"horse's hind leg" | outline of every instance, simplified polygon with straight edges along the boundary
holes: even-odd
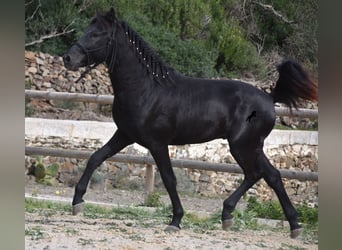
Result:
[[[237,203],[247,190],[253,186],[259,179],[260,178],[246,178],[245,176],[245,178],[240,186],[224,201],[222,215],[222,227],[224,230],[228,230],[228,229],[233,223],[233,218],[232,213],[236,207]]]
[[[238,201],[246,191],[256,183],[259,179],[263,177],[269,186],[275,191],[283,209],[285,215],[290,224],[291,234],[291,238],[295,238],[301,233],[301,228],[298,222],[298,215],[289,198],[284,187],[279,171],[273,167],[265,155],[262,149],[262,143],[254,144],[252,139],[249,143],[234,143],[230,145],[231,151],[232,154],[240,166],[243,170],[245,175],[245,179],[238,189],[227,199],[224,201],[224,205],[222,213],[222,225],[224,229],[227,229],[232,223],[233,216],[231,215]]]
[[[242,145],[230,145],[230,149],[232,154],[242,169],[243,169],[245,178],[239,187],[224,201],[223,205],[222,218],[222,229],[227,230],[233,223],[233,218],[232,213],[241,197],[262,177],[261,171],[255,166],[255,152],[250,150]]]
[[[96,168],[100,166],[104,161],[118,152],[125,147],[133,142],[118,130],[117,130],[111,139],[101,148],[92,154],[87,163],[85,170],[82,175],[78,183],[75,188],[75,192],[72,203],[73,207],[73,214],[75,215],[82,211],[84,204],[83,196],[85,193],[90,179],[92,175]]]
[[[274,168],[265,155],[262,153],[259,158],[258,162],[262,165],[264,170],[263,177],[267,183],[275,192],[280,202],[283,209],[285,215],[290,225],[291,233],[291,238],[295,238],[299,235],[301,231],[301,227],[298,223],[298,214],[296,210],[292,204],[288,196],[283,184],[280,173],[276,168]]]

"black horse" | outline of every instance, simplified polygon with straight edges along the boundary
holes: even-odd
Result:
[[[173,210],[172,220],[166,230],[171,231],[178,231],[184,212],[176,188],[176,179],[172,168],[167,145],[180,145],[204,142],[218,138],[224,138],[228,140],[231,153],[244,172],[244,180],[234,193],[223,202],[222,226],[225,230],[233,224],[232,213],[242,195],[263,177],[268,185],[276,192],[290,226],[292,239],[300,235],[301,227],[298,223],[298,215],[285,190],[279,171],[273,167],[263,152],[264,141],[273,128],[276,116],[273,103],[278,102],[297,108],[299,99],[317,100],[317,87],[309,78],[300,65],[292,61],[287,61],[278,66],[279,78],[271,94],[266,93],[244,82],[229,80],[196,79],[184,76],[165,64],[147,43],[124,21],[117,18],[112,7],[108,12],[103,13],[98,11],[83,35],[63,57],[65,66],[69,70],[76,70],[87,65],[88,70],[103,62],[107,63],[115,97],[111,112],[118,129],[109,141],[90,157],[85,170],[76,187],[73,202],[73,214],[81,213],[84,203],[83,198],[90,178],[96,168],[103,162],[127,146],[135,142],[149,149],[160,172],[163,182],[172,202]]]

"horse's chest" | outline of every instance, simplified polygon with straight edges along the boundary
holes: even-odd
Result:
[[[127,134],[133,137],[137,137],[141,126],[141,117],[139,108],[135,108],[131,106],[126,105],[119,102],[113,104],[113,117],[114,121],[119,129],[123,131]]]
[[[135,124],[134,117],[129,110],[125,110],[124,108],[120,108],[119,105],[114,105],[113,108],[113,118],[116,124],[119,129],[122,129],[134,126]]]

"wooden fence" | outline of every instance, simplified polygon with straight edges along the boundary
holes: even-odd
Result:
[[[237,164],[223,163],[212,163],[204,161],[195,160],[177,159],[173,159],[171,160],[173,167],[195,169],[202,170],[217,171],[233,173],[243,174],[242,170]],[[92,153],[91,151],[79,150],[72,150],[51,148],[39,147],[31,147],[27,146],[25,149],[25,155],[34,155],[51,156],[71,158],[88,159]],[[149,156],[139,156],[127,154],[118,153],[107,160],[110,161],[125,163],[145,164],[150,165],[154,165],[155,163],[153,158]],[[292,170],[280,169],[281,176],[284,178],[301,180],[304,181],[318,181],[318,177],[317,173],[313,172],[308,172],[298,171]]]
[[[29,90],[25,90],[25,97],[30,98],[42,99],[57,100],[69,101],[80,102],[91,102],[101,104],[112,104],[115,96],[110,95],[88,94],[79,93],[57,92],[45,91]],[[318,118],[318,110],[308,109],[304,109],[292,110],[292,115],[288,108],[283,108],[277,107],[275,108],[277,116],[295,116],[311,118]]]
[[[101,104],[112,104],[114,97],[109,95],[100,95],[76,93],[56,92],[29,90],[25,90],[25,97],[30,98],[70,101],[81,102],[91,102]],[[232,173],[243,174],[242,169],[237,164],[213,163],[201,161],[180,159],[173,159],[171,160],[173,167],[226,172]],[[146,192],[149,193],[153,191],[154,181],[154,167],[155,163],[152,157],[146,156],[140,156],[125,154],[116,154],[116,155],[108,159],[108,161],[112,161],[125,163],[146,164]],[[52,156],[70,158],[88,159],[92,152],[90,151],[70,150],[40,147],[31,147],[25,146],[25,155],[33,155]],[[318,174],[314,172],[306,172],[290,170],[280,169],[280,173],[283,178],[294,179],[305,181],[318,181]],[[276,112],[278,116],[295,116],[313,118],[318,118],[318,110],[304,109],[293,110],[291,115],[290,109],[276,107]]]
[[[213,163],[202,161],[195,160],[177,159],[172,159],[171,162],[173,167],[194,169],[216,171],[243,174],[242,170],[237,164],[221,163]],[[143,164],[146,165],[146,176],[145,180],[146,184],[145,188],[147,194],[153,192],[154,182],[154,170],[153,166],[155,163],[152,157],[146,156],[139,156],[127,154],[121,154],[119,153],[109,158],[108,161],[127,163]],[[91,151],[77,150],[71,150],[40,147],[33,147],[25,146],[25,154],[28,155],[52,156],[68,158],[88,159],[92,153]],[[279,169],[282,178],[295,179],[303,181],[318,181],[318,174],[314,172],[307,172],[291,170]]]

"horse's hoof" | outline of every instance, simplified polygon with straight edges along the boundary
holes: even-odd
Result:
[[[222,222],[222,229],[226,231],[232,226],[234,221],[232,217],[231,219],[227,219],[223,221]]]
[[[84,207],[85,203],[84,202],[80,202],[82,203],[79,203],[75,205],[73,205],[73,209],[72,214],[75,215],[76,215],[83,212]]]
[[[170,233],[176,232],[180,231],[180,228],[176,226],[170,225],[168,225],[165,229],[164,231]]]
[[[302,232],[302,228],[298,228],[293,230],[292,229],[290,236],[293,240],[294,239],[298,237],[301,233]]]

